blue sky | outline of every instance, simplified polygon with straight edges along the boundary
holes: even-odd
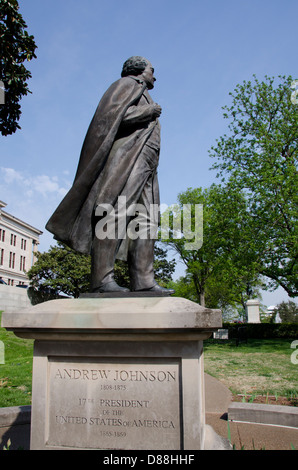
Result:
[[[266,76],[291,75],[297,79],[296,53],[298,4],[296,0],[203,0],[153,0],[146,2],[132,0],[19,0],[20,11],[26,21],[29,33],[34,35],[37,46],[37,58],[27,65],[33,75],[28,85],[32,93],[22,100],[21,130],[11,136],[1,137],[0,198],[8,204],[7,211],[44,231],[39,249],[45,252],[53,242],[52,236],[43,229],[46,222],[72,183],[85,133],[101,96],[111,83],[119,78],[123,62],[132,55],[142,55],[149,59],[155,68],[157,83],[151,93],[154,100],[162,106],[162,145],[159,170],[161,202],[169,205],[176,202],[178,193],[190,187],[207,187],[217,180],[215,172],[210,170],[212,162],[207,152],[218,138],[227,131],[227,123],[222,116],[222,106],[229,103],[229,93],[239,83],[251,79],[254,73],[260,80]],[[288,298],[280,289],[277,294],[263,295],[264,302],[268,305]]]

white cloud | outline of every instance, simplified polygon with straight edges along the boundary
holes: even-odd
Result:
[[[51,193],[60,197],[63,197],[68,191],[70,184],[64,180],[63,185],[59,182],[59,178],[56,176],[40,175],[32,176],[28,176],[17,171],[12,168],[1,167],[1,172],[3,176],[3,180],[6,185],[14,185],[15,188],[17,185],[21,185],[23,189],[26,196],[31,198],[39,194],[43,195],[44,197],[48,197],[50,193]]]
[[[24,171],[18,171],[12,168],[0,167],[0,200],[5,201],[7,205],[6,211],[24,221],[43,231],[43,235],[40,238],[40,251],[47,251],[50,245],[54,243],[52,234],[45,230],[46,222],[59,204],[70,187],[71,183],[65,175],[51,176],[43,174],[39,175],[29,175]]]
[[[57,177],[53,177],[51,178],[47,175],[39,175],[34,178],[30,178],[26,183],[26,184],[30,185],[31,189],[35,190],[37,193],[41,193],[43,196],[47,196],[50,193],[54,193],[60,196],[64,196],[66,194],[67,190],[67,189],[61,186],[60,188],[59,184],[58,179]]]
[[[1,167],[1,171],[3,174],[4,179],[5,183],[10,184],[14,182],[19,182],[23,181],[23,178],[20,172],[18,172],[12,168],[7,168]]]

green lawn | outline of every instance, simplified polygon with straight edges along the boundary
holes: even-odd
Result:
[[[234,340],[220,341],[210,340],[206,341],[204,346],[205,354],[205,371],[219,380],[223,383],[235,394],[266,394],[282,396],[298,396],[298,365],[291,362],[291,356],[295,349],[290,347],[293,340],[281,339],[248,339],[247,343],[241,343],[237,347]]]
[[[298,396],[298,385],[297,381],[298,371],[298,365],[291,363],[291,354],[295,351],[291,347],[292,340],[281,339],[277,340],[250,340],[246,343],[242,343],[237,347],[234,340],[209,340],[204,342],[204,352],[205,371],[222,382],[235,394],[271,394],[281,396]],[[4,342],[5,352],[5,364],[0,364],[0,407],[26,405],[31,404],[31,392],[33,345],[33,341],[18,338],[12,333],[0,327],[0,341]]]
[[[0,339],[4,344],[4,355],[5,363],[0,365],[0,407],[26,405],[31,404],[31,395],[33,344],[33,340],[27,340],[16,337],[12,332],[8,332],[4,329],[0,327]]]

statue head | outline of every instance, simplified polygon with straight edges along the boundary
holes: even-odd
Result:
[[[131,58],[127,59],[123,65],[121,77],[125,77],[130,75],[137,76],[142,76],[143,80],[147,83],[148,88],[151,89],[154,87],[154,83],[156,80],[154,76],[154,69],[149,61],[143,57],[139,56],[132,56]]]
[[[124,62],[122,70],[121,77],[124,77],[130,75],[138,76],[139,75],[144,71],[149,62],[148,60],[143,57],[139,56],[132,56]]]

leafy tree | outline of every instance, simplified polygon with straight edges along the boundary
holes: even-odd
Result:
[[[217,145],[211,148],[210,155],[218,160],[212,167],[219,170],[218,175],[233,188],[245,191],[250,224],[247,227],[247,240],[256,254],[255,258],[260,274],[267,277],[269,287],[276,288],[281,285],[291,297],[296,296],[298,291],[297,272],[297,192],[298,180],[297,176],[298,132],[298,105],[291,101],[291,90],[292,78],[279,76],[276,84],[274,78],[265,77],[265,81],[260,82],[254,75],[254,82],[249,81],[237,86],[231,95],[233,104],[224,107],[224,118],[229,119],[229,135],[224,135],[217,141]]]
[[[194,283],[191,274],[187,273],[185,276],[181,276],[181,277],[174,281],[170,281],[167,286],[175,290],[175,292],[174,296],[179,297],[185,298],[194,302],[198,302],[198,297]]]
[[[37,261],[28,273],[31,286],[47,294],[57,295],[63,293],[76,298],[82,293],[89,291],[90,287],[91,259],[89,255],[83,255],[76,252],[60,242],[56,246],[50,247],[49,252],[37,253]],[[168,261],[166,258],[166,251],[156,245],[154,266],[156,278],[161,283],[165,285],[172,279],[172,275],[175,269],[175,261]],[[127,263],[123,261],[117,260],[115,266],[115,278],[118,283],[125,287],[129,287],[129,277]]]
[[[88,291],[90,284],[90,256],[79,254],[62,243],[58,242],[57,246],[51,247],[48,252],[41,253],[37,253],[37,261],[27,274],[31,282],[31,286],[43,291],[48,290],[56,292],[57,294],[61,292],[76,298],[82,293]]]
[[[242,246],[246,241],[246,234],[248,221],[246,211],[246,203],[244,195],[236,189],[214,185],[207,189],[198,188],[194,189],[190,188],[184,192],[178,195],[178,203],[174,210],[173,220],[180,216],[184,219],[184,211],[189,203],[193,209],[199,204],[203,204],[203,243],[199,249],[189,249],[186,237],[174,231],[174,223],[166,243],[177,252],[186,266],[186,276],[182,281],[186,285],[178,287],[177,292],[184,291],[189,299],[194,300],[210,308],[223,307],[233,304],[245,305],[246,300],[252,296],[260,286],[260,278],[254,262],[254,246],[245,245],[245,251]],[[193,222],[193,230],[195,223],[195,210],[191,215]],[[162,217],[170,217],[167,213]]]
[[[276,315],[278,313],[282,322],[289,322],[298,323],[298,307],[296,303],[292,301],[288,301],[290,302],[282,302],[276,306],[275,311]]]
[[[17,0],[0,0],[0,80],[4,83],[5,100],[5,104],[0,104],[0,130],[3,136],[15,133],[20,127],[18,123],[21,113],[21,107],[19,103],[23,96],[31,93],[28,87],[27,80],[31,77],[31,73],[27,70],[23,63],[37,57],[35,56],[36,45],[33,36],[28,34],[26,24],[18,10],[19,6]]]
[[[176,260],[167,260],[167,250],[163,249],[159,244],[155,244],[154,251],[154,269],[155,277],[158,281],[160,285],[166,286],[172,279],[172,275],[174,274],[176,265]]]

